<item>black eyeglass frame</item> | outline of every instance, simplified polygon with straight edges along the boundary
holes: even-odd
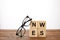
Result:
[[[28,16],[26,16],[23,21],[21,26],[20,26],[16,32],[17,37],[18,36],[23,37],[26,31],[26,29],[24,27],[26,23],[32,20],[33,19]],[[28,18],[30,19],[28,20],[24,22],[24,21],[27,17]],[[22,34],[22,32],[23,32],[23,33]]]

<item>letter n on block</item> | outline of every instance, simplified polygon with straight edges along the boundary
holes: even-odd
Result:
[[[30,29],[29,32],[29,37],[37,37],[37,29]]]
[[[31,21],[30,28],[34,28],[32,29],[37,28],[37,21]]]

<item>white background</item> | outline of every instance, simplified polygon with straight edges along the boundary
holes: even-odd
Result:
[[[47,24],[46,26],[48,26],[45,28],[50,29],[60,29],[60,0],[0,0],[0,29],[19,29],[17,28],[21,25],[23,18],[24,20],[24,17],[28,15],[32,18],[34,19],[32,20],[45,20]],[[29,29],[29,27],[25,28],[28,29]]]

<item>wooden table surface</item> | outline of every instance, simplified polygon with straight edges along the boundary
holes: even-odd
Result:
[[[33,37],[35,38],[30,38],[29,35],[29,31],[26,32],[25,36],[21,38],[17,36],[16,35],[16,30],[0,30],[0,40],[60,40],[60,30],[47,30],[46,33],[46,37],[45,38],[35,37],[37,38]]]

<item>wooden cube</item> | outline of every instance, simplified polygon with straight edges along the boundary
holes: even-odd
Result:
[[[42,27],[43,29],[46,28],[46,21],[38,21],[37,24],[38,22],[37,27],[41,29]]]
[[[32,29],[37,28],[37,21],[31,21],[30,26],[30,28],[34,28]]]
[[[37,37],[37,29],[30,29],[29,32],[29,37]]]
[[[29,33],[29,37],[46,37],[46,21],[31,21]]]
[[[37,33],[38,31],[37,35],[38,33],[38,37],[46,37],[46,29],[38,29]]]

